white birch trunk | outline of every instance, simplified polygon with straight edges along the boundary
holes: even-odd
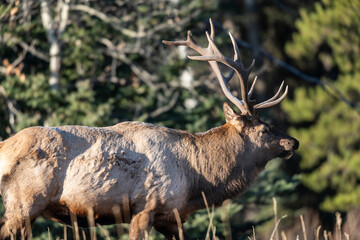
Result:
[[[61,50],[61,42],[59,38],[64,31],[68,20],[69,4],[70,0],[64,0],[66,1],[59,0],[58,5],[59,9],[58,14],[60,15],[55,18],[51,16],[50,4],[49,0],[41,0],[41,15],[42,23],[47,33],[49,44],[50,42],[50,47],[49,51],[50,55],[50,61],[49,65],[50,69],[50,73],[49,84],[51,88],[56,90],[60,88],[60,78],[61,58],[60,54]],[[58,23],[57,21],[56,24],[54,19],[58,19]],[[58,27],[56,30],[56,25]]]

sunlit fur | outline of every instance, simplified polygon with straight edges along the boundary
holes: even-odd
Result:
[[[70,224],[70,212],[76,214],[80,225],[87,226],[87,214],[89,209],[93,209],[96,222],[103,224],[114,224],[113,207],[120,205],[122,222],[130,222],[130,239],[139,239],[152,226],[167,237],[178,236],[178,230],[172,209],[177,208],[182,222],[186,221],[191,212],[205,207],[201,192],[204,192],[210,205],[219,205],[226,199],[231,198],[245,191],[249,185],[271,159],[297,149],[299,143],[294,139],[257,120],[251,120],[234,112],[230,106],[223,104],[227,123],[206,132],[193,134],[185,131],[171,129],[140,122],[123,122],[111,127],[97,128],[78,126],[48,127],[31,127],[0,143],[0,188],[6,210],[1,222],[0,239],[10,238],[11,233],[19,235],[21,231],[27,233],[26,224],[27,217],[32,222],[41,214],[55,221]]]

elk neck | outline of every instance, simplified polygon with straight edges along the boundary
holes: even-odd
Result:
[[[233,125],[227,123],[221,127],[213,128],[206,132],[196,134],[196,139],[194,143],[194,147],[190,161],[191,168],[189,172],[190,186],[189,208],[196,210],[204,207],[204,201],[201,192],[204,192],[209,204],[219,205],[225,200],[233,197],[245,191],[250,184],[261,170],[253,164],[251,153],[247,152],[246,142],[237,131]]]

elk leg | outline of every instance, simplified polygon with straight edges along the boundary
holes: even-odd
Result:
[[[130,223],[129,234],[129,240],[139,240],[146,239],[146,235],[150,232],[152,225],[154,217],[154,212],[151,210],[145,209],[137,214],[133,217]]]
[[[34,218],[31,222],[29,218],[24,218],[19,215],[19,217],[12,216],[10,217],[7,216],[6,211],[4,215],[0,221],[0,238],[1,240],[10,239],[29,239],[29,238],[31,231],[32,223],[33,223],[35,219]]]
[[[35,220],[46,207],[47,202],[45,198],[42,198],[36,195],[31,198],[19,198],[18,193],[9,192],[3,193],[3,200],[5,208],[5,212],[0,222],[0,240],[5,239],[11,239],[13,236],[13,239],[27,239],[31,236],[32,226]],[[29,199],[36,199],[35,203],[29,201]]]
[[[165,238],[170,240],[174,239],[179,240],[180,238],[179,229],[177,224],[175,223],[170,223],[165,226],[154,226],[155,229],[159,232],[165,236]],[[181,227],[183,234],[183,238],[181,239],[188,240],[190,239],[184,230],[183,226],[181,226]]]

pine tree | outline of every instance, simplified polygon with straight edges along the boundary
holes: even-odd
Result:
[[[316,86],[298,87],[295,92],[294,100],[286,102],[282,105],[292,123],[298,126],[291,129],[291,133],[299,139],[301,147],[299,151],[301,158],[300,166],[302,170],[302,183],[316,194],[325,196],[319,205],[322,210],[331,211],[341,210],[346,211],[358,205],[360,196],[360,141],[360,20],[360,2],[349,0],[323,0],[315,4],[314,11],[301,10],[301,19],[295,23],[299,32],[293,35],[293,40],[285,46],[288,54],[302,63],[302,67],[322,73],[322,81],[326,86]]]

